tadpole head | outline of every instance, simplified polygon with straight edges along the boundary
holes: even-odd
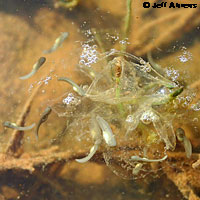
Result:
[[[178,96],[178,95],[182,93],[184,88],[182,87],[178,89],[170,95],[172,96],[170,97],[174,98]]]

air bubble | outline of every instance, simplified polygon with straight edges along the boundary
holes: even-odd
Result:
[[[130,122],[129,123],[133,122],[133,116],[132,115],[128,115],[126,119],[126,122]]]

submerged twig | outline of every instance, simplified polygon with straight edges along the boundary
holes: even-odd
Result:
[[[162,23],[168,20],[171,20],[178,16],[182,13],[182,10],[179,10],[175,11],[175,12],[171,14],[171,13],[168,15],[164,15],[161,17],[157,19],[153,20],[141,27],[142,28],[138,30],[137,35],[138,38],[142,36],[146,37],[145,36],[146,32],[150,30],[148,29],[150,29],[155,26],[157,26]]]
[[[40,166],[41,168],[44,164],[46,166],[53,163],[60,162],[70,162],[83,157],[87,156],[88,152],[86,151],[78,151],[75,155],[75,153],[68,150],[62,152],[58,152],[59,147],[58,146],[54,146],[50,148],[45,150],[40,150],[40,152],[34,153],[26,153],[22,154],[19,158],[11,157],[7,157],[7,155],[5,154],[0,154],[0,171],[3,170],[1,171],[12,169],[16,169],[27,170],[31,173],[35,171],[35,168]],[[167,152],[168,159],[167,162],[181,161],[182,162],[187,159],[184,152]],[[124,155],[124,146],[113,152],[112,156],[114,160],[118,158],[120,155]],[[99,163],[101,161],[102,163],[102,150],[99,150],[94,156],[95,159],[92,158],[90,161]],[[192,162],[196,161],[199,158],[200,154],[197,154],[193,153],[189,161]],[[126,148],[130,155],[135,155],[139,153],[138,151],[134,150],[128,147]]]
[[[199,16],[200,8],[186,9],[182,8],[177,10],[172,11],[170,8],[166,13],[167,8],[157,9],[147,9],[143,7],[141,1],[135,0],[133,6],[133,18],[131,26],[131,33],[129,36],[130,43],[129,47],[129,51],[131,51],[138,55],[144,55],[150,51],[154,50],[155,48],[160,47],[176,39],[182,35],[177,33],[181,30],[187,32],[193,28],[193,27],[197,26],[200,20]],[[165,15],[161,15],[162,9],[165,11]],[[150,17],[150,12],[152,13]],[[187,23],[190,21],[192,23]],[[150,4],[153,5],[153,3]]]
[[[170,35],[171,36],[175,35],[174,34],[174,33],[180,30],[189,24],[185,23],[191,20],[199,13],[199,9],[190,9],[185,15],[180,17],[175,24],[170,27],[167,31],[161,34],[160,35],[158,38],[157,37],[153,43],[150,43],[148,44],[143,48],[139,50],[136,50],[136,51],[138,55],[142,55],[148,52],[153,50],[157,45],[158,47],[161,43],[163,44],[167,42],[168,40],[165,39]]]
[[[14,130],[6,148],[5,152],[10,155],[15,155],[13,154],[17,153],[17,152],[21,145],[22,144],[21,141],[23,139],[24,133],[23,131],[15,130]],[[33,100],[42,84],[38,85],[37,85],[35,89],[33,91],[30,97],[29,97],[22,110],[22,112],[18,119],[16,123],[20,125],[18,126],[24,126],[26,118],[28,115],[30,111]]]

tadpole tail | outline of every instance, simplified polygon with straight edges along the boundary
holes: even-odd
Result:
[[[44,57],[40,57],[37,62],[33,65],[32,71],[28,74],[19,78],[22,80],[24,80],[29,78],[35,74],[39,69],[46,61],[46,58]]]
[[[38,134],[39,128],[38,124],[35,131],[35,136],[37,141],[39,138]]]
[[[35,125],[35,123],[32,124],[32,125],[24,127],[18,126],[14,123],[7,121],[6,120],[3,124],[4,127],[10,128],[21,131],[24,131],[32,129]]]
[[[18,130],[22,131],[31,130],[35,125],[35,123],[31,124],[30,126],[22,127],[18,127]]]
[[[63,32],[55,41],[53,45],[50,49],[46,50],[43,51],[44,54],[49,54],[55,51],[61,46],[64,41],[69,35],[69,33],[67,32]]]
[[[45,54],[49,54],[55,51],[57,49],[53,47],[47,50],[44,50],[43,53]]]
[[[90,150],[90,152],[86,157],[79,159],[75,159],[76,161],[80,163],[84,163],[90,160],[94,155],[98,149],[99,145],[95,144]]]
[[[20,77],[19,78],[19,79],[24,80],[29,78],[33,76],[36,72],[36,70],[34,68],[30,73],[24,76]]]
[[[64,77],[58,77],[57,80],[60,81],[64,81],[70,84],[71,86],[72,84],[73,89],[81,96],[85,96],[85,91],[74,82],[68,78]]]
[[[157,159],[150,159],[137,156],[132,156],[130,160],[132,161],[136,161],[151,162],[161,162],[167,159],[168,157],[166,154],[163,158]]]

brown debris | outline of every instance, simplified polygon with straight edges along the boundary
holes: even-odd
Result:
[[[51,170],[53,172],[49,174],[54,175],[54,171],[58,168],[65,163],[69,163],[73,161],[77,158],[84,157],[89,152],[82,152],[80,151],[76,153],[68,151],[59,152],[59,147],[55,146],[45,150],[41,150],[37,153],[24,153],[18,158],[13,157],[5,154],[0,154],[0,171],[5,171],[10,169],[18,171],[24,170],[26,171],[28,170],[30,174],[34,173],[41,182],[49,184],[58,191],[64,196],[66,197],[67,193],[58,185],[54,179],[51,179],[51,176],[47,178],[45,175],[42,175],[39,169],[47,168],[49,166],[60,163],[62,165],[58,166],[48,169],[48,175]],[[170,180],[172,180],[183,194],[185,198],[197,200],[198,198],[193,188],[198,188],[199,186],[200,175],[199,170],[195,170],[191,167],[193,162],[197,160],[200,154],[193,154],[191,159],[186,159],[184,152],[168,152],[168,161],[161,163],[165,172]],[[98,152],[91,161],[98,163],[102,161],[102,153]],[[113,154],[113,159],[119,158],[120,154],[124,155],[124,150],[120,150],[120,148],[115,152]],[[82,174],[77,174],[77,181],[86,183],[87,181],[83,179],[79,180]],[[129,151],[132,156],[136,153],[135,150],[131,150],[131,148],[127,148],[127,151]],[[86,171],[81,173],[88,173],[86,167]],[[64,175],[67,173],[63,171]]]
[[[6,186],[3,186],[1,187],[2,193],[6,199],[17,199],[18,195],[19,197],[19,192],[15,190],[15,189],[5,185]]]
[[[67,161],[68,160],[74,158],[72,157],[70,152],[55,152],[58,148],[54,146],[54,147],[51,148],[46,150],[41,151],[38,153],[26,153],[22,154],[20,158],[16,158],[12,156],[10,156],[6,154],[0,154],[0,163],[2,163],[0,167],[0,170],[3,171],[10,169],[23,170],[27,170],[31,173],[34,172],[35,168],[39,166],[46,165],[56,162],[60,162],[63,160]]]
[[[194,169],[192,168],[192,164],[199,156],[199,154],[193,154],[191,158],[190,159],[186,159],[181,153],[175,153],[171,152],[169,155],[169,161],[167,162],[163,162],[162,164],[164,172],[165,172],[169,179],[173,181],[185,198],[191,200],[189,199],[197,200],[200,198],[198,193],[195,188],[199,189],[200,185],[199,184],[200,176],[200,172],[198,169]]]
[[[195,169],[199,169],[200,171],[200,156],[199,156],[198,160],[192,164],[192,167]]]
[[[196,195],[194,191],[192,191],[194,190],[190,191],[189,200],[200,200],[200,197]]]

